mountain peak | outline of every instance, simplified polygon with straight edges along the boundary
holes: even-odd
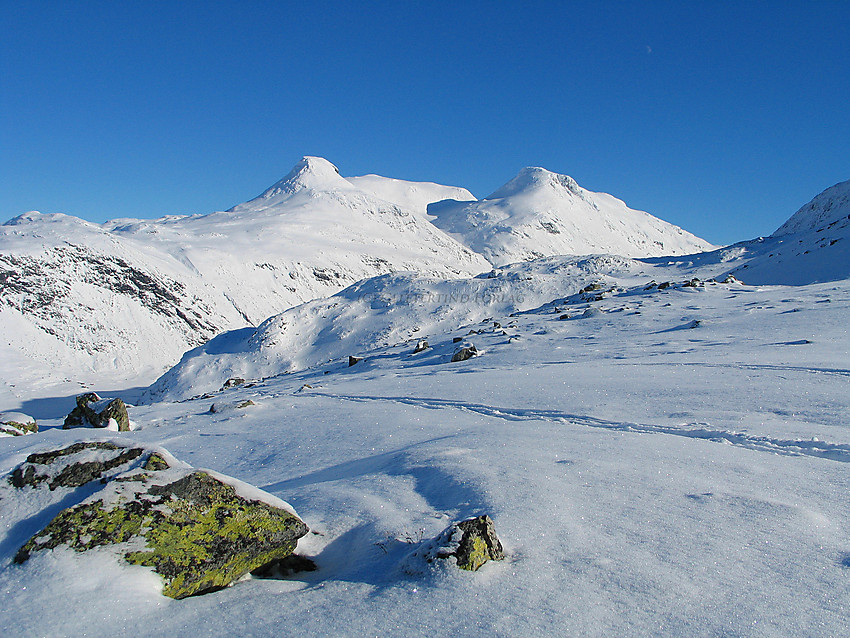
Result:
[[[548,188],[563,189],[574,195],[581,196],[582,190],[573,178],[566,175],[558,174],[541,167],[530,166],[521,169],[515,177],[485,199],[500,199],[518,194],[525,191],[531,191]]]
[[[843,218],[850,217],[850,180],[837,184],[825,190],[802,207],[774,232],[772,236],[780,236],[805,231],[817,231]]]
[[[304,156],[283,179],[276,183],[259,196],[263,199],[270,199],[280,195],[291,194],[306,189],[322,191],[337,190],[349,190],[354,187],[341,176],[336,166],[324,158],[309,156]]]

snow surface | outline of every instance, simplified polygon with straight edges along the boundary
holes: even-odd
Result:
[[[118,436],[127,442],[161,445],[186,462],[240,478],[292,504],[314,532],[299,547],[320,569],[283,580],[246,579],[221,592],[180,601],[164,600],[147,570],[59,551],[41,553],[21,567],[8,564],[32,523],[25,512],[4,513],[0,581],[5,603],[0,628],[4,635],[111,635],[144,625],[147,634],[252,635],[297,631],[304,635],[756,635],[846,635],[850,627],[850,566],[848,384],[850,281],[800,286],[750,286],[732,281],[683,288],[680,267],[663,267],[641,274],[630,259],[615,263],[616,289],[598,301],[565,289],[551,301],[511,317],[497,312],[469,327],[427,331],[431,348],[413,356],[413,341],[376,349],[354,367],[338,360],[196,400],[131,407],[139,431]],[[468,574],[440,564],[410,576],[409,554],[457,520],[482,513],[491,515],[509,558]],[[91,430],[61,431],[57,419],[36,436],[1,441],[0,471],[8,472],[32,450],[105,435]],[[483,353],[465,362],[449,363],[454,336],[463,336]],[[239,413],[209,414],[212,400],[255,401]],[[662,272],[670,275],[671,287],[625,286]],[[600,313],[583,319],[590,306]]]
[[[49,402],[30,399],[26,408],[41,424],[38,435],[0,439],[0,473],[8,473],[31,452],[83,440],[107,439],[165,448],[182,461],[234,477],[291,504],[312,529],[297,550],[315,561],[319,569],[282,580],[246,578],[222,591],[178,601],[162,598],[160,580],[147,569],[119,563],[104,552],[38,551],[24,566],[10,564],[17,549],[57,511],[49,496],[0,500],[1,635],[104,636],[143,631],[147,635],[343,635],[838,636],[850,634],[850,339],[850,280],[846,225],[838,217],[708,253],[635,259],[608,255],[549,257],[450,280],[421,273],[384,274],[271,316],[260,325],[222,334],[188,354],[148,391],[146,403],[128,407],[137,431],[61,430],[61,420],[43,417]],[[414,555],[453,522],[481,514],[491,515],[508,557],[468,574],[443,562],[415,565]],[[476,345],[478,356],[453,364],[450,356],[462,345]],[[210,404],[237,405],[250,400],[256,405],[211,414]],[[219,391],[231,375],[254,382]],[[307,197],[308,188],[286,195],[285,183],[271,197]],[[33,364],[17,359],[25,374]],[[364,358],[349,367],[349,354]],[[430,347],[412,352],[421,339]]]

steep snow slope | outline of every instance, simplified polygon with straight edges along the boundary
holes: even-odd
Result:
[[[813,231],[817,232],[829,228],[837,222],[844,220],[850,216],[850,179],[828,188],[802,207],[787,221],[773,233],[773,236],[787,235],[807,231]]]
[[[497,265],[552,255],[608,253],[632,257],[643,257],[695,253],[714,248],[709,243],[675,226],[643,212],[630,209],[621,201],[607,194],[589,192],[579,186],[572,178],[535,167],[521,169],[517,176],[487,198],[476,202],[438,202],[429,206],[428,213],[434,217],[433,223]]]
[[[298,163],[288,175],[257,198],[226,212],[148,220],[116,220],[99,225],[64,215],[23,214],[0,227],[0,323],[4,337],[3,387],[20,399],[25,391],[21,370],[10,362],[20,356],[47,375],[84,383],[109,377],[118,382],[142,376],[147,384],[186,351],[225,329],[257,324],[267,317],[306,300],[331,294],[365,277],[401,270],[417,271],[440,277],[468,276],[490,268],[488,263],[429,223],[421,214],[375,197],[341,178],[333,165],[321,158],[307,158]],[[420,195],[433,192],[441,197],[449,190],[428,187]]]

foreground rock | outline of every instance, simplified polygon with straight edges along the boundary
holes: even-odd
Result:
[[[38,432],[38,426],[35,419],[28,415],[17,412],[4,412],[0,414],[0,434],[4,434],[12,436],[18,436],[30,434]]]
[[[489,560],[504,560],[504,554],[502,546],[496,534],[492,519],[485,515],[452,524],[435,538],[427,542],[406,557],[402,568],[409,573],[415,574],[423,570],[423,564],[431,564],[439,560],[453,559],[458,568],[470,571],[476,571]]]
[[[55,489],[59,499],[73,498],[75,488],[85,485],[98,486],[94,494],[61,511],[46,527],[24,543],[15,557],[15,563],[25,563],[33,553],[63,546],[82,552],[98,547],[110,548],[128,563],[153,567],[164,579],[163,594],[176,599],[220,589],[249,572],[291,555],[299,538],[307,533],[307,527],[284,502],[238,481],[185,466],[164,453],[140,447],[127,447],[103,441],[75,444],[62,449],[31,455],[11,474],[12,497],[31,498],[26,490]]]
[[[121,398],[103,399],[96,393],[92,392],[77,396],[76,401],[76,406],[65,419],[62,429],[69,429],[75,427],[84,427],[107,428],[119,431],[129,431],[131,428],[126,406]]]

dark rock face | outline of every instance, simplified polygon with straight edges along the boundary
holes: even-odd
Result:
[[[417,354],[429,348],[429,343],[425,340],[419,340],[416,345],[413,351],[413,354]]]
[[[93,392],[80,395],[76,399],[77,407],[69,413],[63,424],[63,429],[88,426],[98,428],[106,428],[109,424],[110,420],[114,420],[118,425],[118,431],[130,431],[129,417],[126,406],[121,398],[103,399]]]
[[[17,489],[72,488],[97,480],[103,485],[94,495],[62,511],[44,528],[22,546],[15,557],[17,563],[26,562],[33,552],[65,545],[80,552],[97,547],[113,547],[128,563],[153,567],[164,579],[164,595],[179,598],[221,589],[248,572],[287,558],[294,550],[298,539],[307,533],[307,526],[289,510],[241,496],[235,487],[205,472],[172,467],[162,454],[137,447],[127,448],[106,442],[77,443],[64,449],[32,455],[11,474],[10,481]],[[145,549],[128,552],[117,544],[143,541]]]
[[[349,367],[353,366],[363,360],[363,357],[351,356],[349,356]]]
[[[464,361],[478,355],[478,349],[473,345],[468,345],[460,348],[456,350],[452,357],[451,362],[457,362]]]

